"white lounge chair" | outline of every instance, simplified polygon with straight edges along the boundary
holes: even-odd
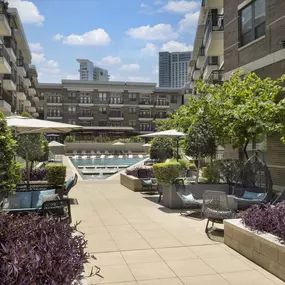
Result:
[[[83,158],[81,159],[87,159],[87,156],[85,155],[81,157]]]
[[[105,155],[101,155],[100,157],[101,159],[105,158]]]
[[[113,156],[115,155],[109,155],[108,158],[110,158],[110,159],[115,157]]]
[[[92,154],[91,159],[96,159],[96,157],[97,156],[93,155]]]
[[[74,150],[73,153],[73,155],[77,155],[78,154],[76,150]]]
[[[107,149],[105,152],[105,155],[109,155],[109,153]]]
[[[133,158],[133,154],[129,154],[128,157],[129,158]]]
[[[80,157],[78,155],[74,155],[73,158],[74,159],[78,159]]]
[[[139,154],[138,156],[139,158],[143,158],[143,155]]]
[[[118,158],[123,158],[123,155],[119,155]]]
[[[97,155],[101,155],[101,153],[98,149],[96,153]]]

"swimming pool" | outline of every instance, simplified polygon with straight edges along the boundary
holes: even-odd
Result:
[[[94,180],[101,179],[99,180],[105,179],[113,175],[114,175],[113,171],[117,170],[116,173],[128,167],[136,164],[146,158],[146,156],[142,157],[139,157],[135,154],[132,158],[126,157],[121,158],[117,157],[109,158],[108,157],[102,158],[90,159],[74,158],[70,158],[72,163],[77,169],[81,176],[85,180]],[[87,174],[88,170],[89,172],[95,171],[91,174]],[[107,174],[108,170],[113,173]],[[84,174],[81,172],[85,172]]]

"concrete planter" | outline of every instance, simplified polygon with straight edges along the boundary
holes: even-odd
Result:
[[[285,281],[285,246],[279,242],[277,237],[271,234],[259,234],[248,229],[242,224],[240,219],[235,219],[233,220],[228,220],[224,221],[224,243],[238,252],[255,263],[262,267],[282,280]]]
[[[124,174],[126,173],[120,173],[120,181],[121,185],[122,185],[133,191],[138,192],[140,192],[142,189],[142,185],[140,179],[136,177],[129,175]]]
[[[206,190],[219,191],[224,192],[227,194],[229,194],[229,185],[224,183],[210,184],[202,183],[198,183],[200,184],[194,184],[186,185],[196,198],[203,198],[203,195]]]
[[[178,196],[176,192],[175,185],[162,185],[163,189],[163,205],[171,209],[181,209],[183,206],[183,204],[180,197]]]

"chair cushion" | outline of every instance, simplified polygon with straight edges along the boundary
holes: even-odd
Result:
[[[207,208],[204,210],[204,214],[206,218],[219,219],[217,220],[229,219],[234,218],[234,213],[230,210],[216,210],[209,208]]]
[[[58,194],[53,194],[55,195],[45,195],[43,199],[43,200],[42,204],[43,203],[47,201],[50,201],[59,200],[59,198]]]
[[[3,209],[19,209],[20,207],[20,202],[19,198],[11,196],[3,200],[4,203],[3,204]]]
[[[242,197],[242,199],[253,200],[262,200],[266,197],[266,193],[258,193],[247,191],[245,191]]]
[[[26,192],[17,192],[13,195],[10,197],[15,197],[19,199],[20,203],[20,207],[21,209],[24,208],[30,208],[31,206],[32,196],[32,192],[30,191]]]
[[[195,201],[195,199],[193,195],[191,194],[187,194],[189,195],[182,195],[183,199],[185,199],[185,200],[190,202]]]
[[[142,183],[146,185],[150,185],[151,186],[153,184],[151,179],[141,179]]]
[[[40,208],[42,205],[44,197],[47,196],[55,195],[55,189],[44,190],[44,189],[40,191],[34,191],[33,196],[34,194],[32,201],[32,208]]]
[[[65,189],[70,189],[74,181],[74,177],[70,177],[66,182]]]

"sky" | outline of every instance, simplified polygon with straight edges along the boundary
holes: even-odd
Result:
[[[119,81],[158,82],[158,51],[185,51],[192,50],[195,36],[201,1],[181,0],[8,0],[9,6],[18,8],[32,54],[32,63],[36,65],[40,82],[48,82],[59,83],[63,79],[79,79],[79,64],[75,59],[82,58],[91,60],[96,65],[109,70],[110,80]]]

